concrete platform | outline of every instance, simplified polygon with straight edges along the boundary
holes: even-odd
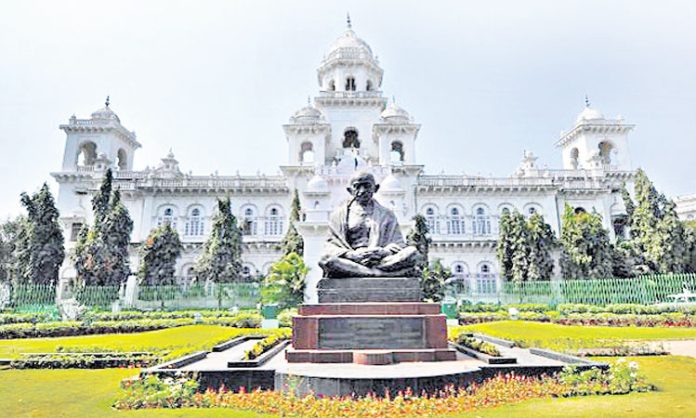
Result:
[[[219,352],[199,352],[166,364],[143,370],[141,375],[154,374],[174,376],[185,375],[198,379],[202,387],[217,388],[224,384],[226,388],[235,391],[243,387],[247,390],[259,388],[266,390],[292,391],[299,396],[310,394],[325,396],[364,396],[368,394],[382,395],[387,391],[392,393],[409,388],[418,393],[424,391],[431,393],[451,385],[464,388],[474,382],[480,382],[501,373],[515,373],[520,375],[537,376],[559,372],[565,365],[572,364],[583,370],[592,367],[607,368],[606,364],[594,362],[545,350],[515,348],[511,343],[502,341],[496,346],[503,356],[516,358],[516,364],[490,364],[456,351],[453,360],[434,362],[403,362],[394,364],[383,358],[379,365],[370,365],[351,363],[290,363],[285,359],[289,347],[273,356],[261,366],[252,368],[227,368],[228,361],[237,362],[254,341],[245,341]],[[384,355],[384,350],[362,350],[360,351],[379,360],[379,355]]]
[[[322,278],[317,285],[317,290],[319,303],[349,303],[372,302],[418,302],[422,299],[419,279],[414,277],[376,278],[354,278]]]

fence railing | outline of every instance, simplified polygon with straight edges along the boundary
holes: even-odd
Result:
[[[686,290],[696,292],[696,274],[672,274],[648,275],[631,278],[615,278],[580,280],[566,280],[516,283],[506,282],[493,294],[479,294],[469,288],[448,288],[448,296],[461,300],[496,302],[504,304],[513,303],[543,303],[555,305],[561,303],[578,303],[596,305],[604,305],[618,303],[630,303],[647,305],[669,301],[667,296],[681,293]]]
[[[135,307],[142,308],[186,309],[203,308],[229,308],[233,307],[244,308],[254,308],[261,300],[260,287],[259,283],[226,283],[222,284],[212,283],[203,283],[186,286],[177,285],[165,286],[138,286]]]

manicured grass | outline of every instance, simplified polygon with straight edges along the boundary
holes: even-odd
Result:
[[[465,326],[460,328],[523,343],[528,346],[549,348],[559,350],[600,347],[608,346],[628,340],[647,340],[690,339],[696,339],[696,328],[638,327],[606,327],[584,326],[572,326],[526,321],[501,321]]]
[[[0,416],[10,418],[98,418],[119,417],[123,418],[138,417],[156,418],[163,417],[228,417],[243,418],[272,417],[252,412],[223,409],[198,409],[119,411],[110,408],[119,391],[119,382],[123,379],[137,374],[137,370],[111,369],[102,370],[14,370],[0,371]]]
[[[204,349],[208,349],[220,342],[244,334],[256,334],[267,333],[269,330],[253,329],[239,329],[214,325],[194,325],[153,331],[129,334],[113,334],[67,337],[0,340],[0,358],[17,358],[21,353],[44,352],[54,352],[58,346],[73,347],[78,349],[97,348],[106,348],[118,351],[142,351],[161,352],[165,351],[178,355]]]
[[[480,410],[474,414],[461,416],[473,416],[485,418],[530,417],[583,417],[647,417],[696,417],[696,387],[693,383],[696,379],[696,359],[676,356],[666,356],[664,357],[650,357],[628,358],[639,363],[640,369],[647,377],[649,382],[657,385],[659,391],[647,393],[635,393],[627,395],[603,396],[593,396],[577,398],[533,400],[514,405],[509,405],[488,410]]]

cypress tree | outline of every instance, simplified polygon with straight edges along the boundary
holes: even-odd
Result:
[[[218,199],[218,207],[212,221],[212,231],[204,246],[204,250],[197,261],[195,269],[198,279],[215,282],[232,282],[241,277],[242,269],[241,257],[242,249],[242,240],[241,231],[238,226],[236,218],[232,213],[229,197],[224,199]]]
[[[510,235],[512,256],[511,265],[511,272],[510,277],[513,282],[522,282],[527,280],[527,273],[529,266],[529,240],[526,222],[524,216],[515,210],[511,216],[510,225]]]
[[[685,271],[685,268],[688,263],[689,249],[686,241],[684,227],[682,223],[678,218],[673,201],[666,201],[662,209],[662,217],[658,222],[656,230],[656,235],[652,237],[649,253],[659,272],[664,273],[680,273]]]
[[[562,247],[561,258],[561,265],[563,277],[567,279],[593,279],[611,277],[613,268],[612,261],[613,257],[611,244],[607,230],[603,228],[601,216],[595,212],[589,213],[583,211],[576,213],[570,206],[566,204],[562,220],[561,243]]]
[[[526,280],[530,281],[543,280],[550,280],[553,274],[554,266],[554,261],[551,252],[555,245],[555,236],[549,224],[545,223],[543,216],[537,213],[533,213],[530,217],[527,223],[528,246],[529,250],[527,275]]]
[[[429,246],[431,242],[431,239],[428,235],[429,232],[425,216],[418,214],[413,218],[414,222],[414,227],[408,232],[406,240],[409,245],[415,246],[421,256],[420,260],[416,266],[422,270],[428,265],[429,250]]]
[[[63,233],[59,221],[59,214],[52,195],[46,183],[44,183],[40,191],[32,196],[23,193],[20,200],[28,213],[25,245],[23,250],[22,260],[24,264],[20,274],[20,280],[26,283],[53,284],[57,283],[60,267],[64,260],[65,254]]]
[[[291,206],[288,229],[283,239],[281,246],[282,246],[283,256],[286,256],[292,253],[302,256],[304,252],[304,242],[302,237],[297,230],[295,224],[300,221],[300,216],[301,210],[300,201],[297,189],[295,189]]]
[[[445,288],[445,281],[452,276],[450,269],[444,267],[439,259],[435,259],[430,265],[423,269],[421,280],[422,300],[430,300],[434,302],[439,302],[444,298]]]
[[[183,247],[177,232],[170,224],[166,223],[152,230],[141,248],[141,264],[139,272],[139,279],[142,284],[151,285],[159,285],[174,284],[174,275],[176,262],[180,255]]]
[[[128,251],[133,224],[127,209],[121,200],[120,190],[113,188],[113,176],[109,168],[101,182],[100,188],[91,201],[94,214],[94,224],[90,227],[84,226],[79,235],[73,258],[77,275],[78,283],[82,285],[117,285],[126,280],[130,273]]]
[[[504,210],[501,216],[499,224],[499,235],[497,243],[497,256],[500,268],[500,275],[506,280],[511,282],[512,278],[513,238],[511,234],[512,230],[512,216],[509,210]]]

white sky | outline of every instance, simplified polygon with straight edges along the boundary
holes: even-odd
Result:
[[[317,91],[316,68],[332,41],[344,32],[346,11],[350,11],[355,32],[370,44],[385,71],[383,89],[423,125],[417,143],[417,157],[429,174],[442,172],[508,176],[516,169],[525,148],[540,156],[538,164],[561,168],[560,152],[553,146],[561,130],[570,130],[587,92],[593,105],[610,118],[620,114],[638,126],[629,138],[633,167],[643,167],[661,190],[672,196],[696,192],[696,2],[687,0],[651,2],[592,0],[570,1],[230,1],[0,1],[0,219],[20,213],[19,193],[35,191],[46,180],[56,187],[48,173],[60,169],[65,135],[57,128],[74,113],[81,119],[102,106],[107,93],[124,126],[136,131],[143,146],[136,154],[136,168],[155,165],[171,146],[183,170],[205,175],[217,170],[222,174],[266,172],[273,175],[286,160],[287,148],[281,125]]]

